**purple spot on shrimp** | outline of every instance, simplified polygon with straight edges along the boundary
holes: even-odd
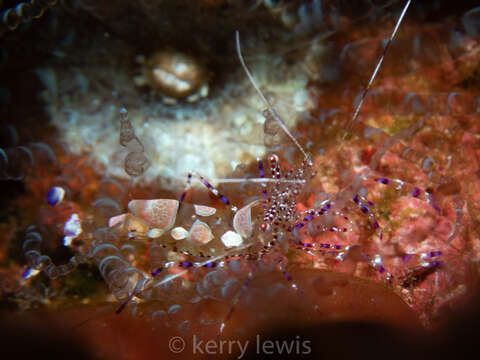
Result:
[[[183,192],[181,195],[180,199],[179,197],[179,202],[183,202],[186,196],[186,192]]]
[[[313,219],[313,216],[310,214],[309,214],[302,220],[305,221],[309,221]]]
[[[201,176],[201,180],[204,185],[208,188],[211,189],[213,188],[211,184],[202,177]]]
[[[120,305],[120,306],[115,312],[116,314],[120,314],[126,306],[127,305],[129,300],[131,299],[129,297],[129,299]]]
[[[338,250],[339,250],[343,247],[340,245],[334,245],[334,248]]]
[[[390,180],[388,178],[382,177],[383,178],[378,178],[377,181],[381,183],[386,185],[390,184]]]
[[[290,280],[291,282],[292,278],[286,271],[282,271],[285,277],[289,282]]]
[[[359,204],[359,199],[357,194],[353,197],[353,201],[357,204]]]
[[[368,205],[373,206],[374,206],[374,203],[372,201],[368,201]]]
[[[429,253],[429,257],[436,257],[441,255],[443,253],[440,251],[433,251]]]
[[[435,261],[431,262],[429,267],[431,268],[435,268],[439,267],[443,265],[443,261]]]
[[[212,268],[216,267],[216,263],[214,262],[209,262],[203,265],[203,266],[208,268]]]
[[[330,209],[331,205],[332,204],[328,203],[320,210],[324,211],[328,211],[326,210]]]
[[[63,188],[55,186],[50,189],[47,194],[47,203],[52,206],[58,205],[63,199],[65,194],[65,190]]]
[[[308,243],[304,243],[301,241],[299,241],[299,245],[303,246],[304,247],[312,247],[312,244]]]
[[[152,274],[150,275],[154,276],[158,275],[163,269],[161,266],[160,268],[158,268],[150,273]]]
[[[264,175],[263,167],[263,163],[262,161],[258,161],[258,169],[260,174],[260,178],[261,176],[263,179]]]
[[[416,187],[412,190],[411,195],[416,198],[421,194],[421,190],[417,187]]]
[[[360,208],[363,213],[368,213],[369,210],[366,206],[362,205],[361,208]]]
[[[374,221],[373,225],[374,229],[378,229],[379,227],[379,225],[377,221]]]
[[[230,203],[223,195],[219,195],[219,197],[221,200],[223,202],[227,205],[231,204]]]
[[[325,243],[323,243],[319,245],[321,246],[319,247],[324,248],[330,248],[330,245]]]
[[[299,229],[303,227],[305,224],[303,223],[299,223],[295,225],[295,228]]]
[[[190,267],[194,264],[191,262],[180,262],[180,266],[183,267]]]
[[[31,272],[32,268],[30,267],[29,267],[23,272],[22,277],[23,278],[25,279],[28,278]]]
[[[378,272],[383,273],[387,270],[381,265],[378,267]]]

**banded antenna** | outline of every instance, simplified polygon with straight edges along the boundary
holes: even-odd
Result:
[[[390,46],[399,28],[409,6],[412,0],[408,0],[405,5],[389,38],[385,46],[381,56],[377,63],[375,68],[373,72],[367,85],[363,91],[359,102],[355,109],[354,113],[350,121],[347,123],[346,130],[342,139],[344,140],[350,127],[357,119],[360,111],[362,107],[367,94],[382,64],[388,49]]]
[[[241,50],[239,30],[235,30],[236,40],[236,44],[237,54],[240,62],[251,83],[262,100],[267,108],[264,112],[264,115],[269,116],[280,126],[283,131],[297,147],[301,151],[303,155],[306,160],[311,161],[309,156],[297,140],[293,135],[288,129],[285,123],[275,110],[271,104],[260,89],[245,62]]]

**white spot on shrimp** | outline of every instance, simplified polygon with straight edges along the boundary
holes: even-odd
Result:
[[[108,227],[113,227],[117,225],[117,224],[121,224],[125,222],[126,216],[129,214],[124,213],[110,218],[108,222]]]
[[[181,227],[175,227],[175,228],[171,230],[170,234],[174,240],[182,240],[188,237],[188,232],[185,228]]]
[[[150,238],[157,238],[161,236],[164,232],[163,230],[156,228],[152,228],[154,229],[151,229],[147,232],[147,236]]]
[[[195,213],[199,216],[210,216],[216,213],[216,209],[212,207],[201,205],[196,205],[195,203],[194,207]]]
[[[146,222],[155,227],[164,230],[168,230],[175,222],[177,212],[179,204],[178,200],[168,199],[155,199],[153,200],[131,200],[128,205],[128,209],[135,215],[145,220]]]
[[[221,236],[221,240],[226,247],[228,248],[240,246],[243,242],[242,236],[237,233],[233,231],[227,231]]]
[[[233,221],[233,226],[236,232],[244,238],[248,238],[252,234],[253,228],[251,217],[251,207],[256,205],[259,201],[255,201],[240,209],[235,215]]]
[[[201,245],[206,244],[212,240],[213,239],[213,235],[211,230],[209,226],[205,223],[199,220],[196,220],[193,224],[188,234],[188,240],[194,243],[201,244]]]

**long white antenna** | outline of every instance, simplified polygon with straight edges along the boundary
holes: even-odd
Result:
[[[353,123],[357,120],[358,116],[367,94],[380,68],[382,64],[387,51],[393,40],[399,28],[402,21],[411,2],[411,0],[408,0],[405,5],[402,11],[393,31],[390,36],[389,40],[385,46],[381,56],[371,76],[369,81],[362,94],[360,101],[356,107],[352,118],[346,126],[346,130],[344,134],[343,139],[345,139],[348,130],[352,123]]]
[[[237,248],[233,249],[215,257],[211,258],[197,264],[196,267],[202,267],[210,263],[215,262],[232,254],[233,253],[237,253],[254,245],[254,243],[250,243]],[[190,271],[190,269],[186,269],[176,273],[166,276],[160,281],[150,285],[141,291],[148,290],[155,287],[160,286],[177,278],[184,275]]]
[[[247,179],[239,178],[220,178],[215,180],[216,183],[244,183],[248,182],[253,183],[280,183],[303,184],[307,181],[303,179],[287,179],[265,178],[245,178]]]
[[[290,132],[287,127],[285,123],[277,113],[272,106],[265,96],[256,83],[254,78],[247,66],[245,62],[241,50],[239,30],[235,30],[236,40],[236,47],[238,56],[242,66],[250,81],[259,95],[260,97],[267,107],[266,112],[277,122],[284,132],[298,148],[303,154],[305,159],[310,159],[309,155],[305,152],[303,148],[296,139]]]

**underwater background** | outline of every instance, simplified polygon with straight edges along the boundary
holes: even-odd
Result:
[[[266,339],[294,340],[291,356],[359,357],[375,355],[427,358],[459,348],[460,330],[476,325],[475,305],[477,297],[480,248],[480,8],[476,1],[413,1],[391,45],[387,43],[406,1],[282,0],[64,0],[0,1],[0,312],[0,355],[21,358],[40,352],[52,357],[113,358],[239,357],[240,348],[195,348],[191,341]],[[241,51],[256,83],[299,145],[274,121],[238,59],[235,35],[238,30]],[[386,46],[385,59],[355,120],[354,111]],[[186,348],[177,352],[170,340],[177,335],[186,341]],[[252,344],[244,358],[263,354]],[[267,177],[271,183],[249,180]]]

